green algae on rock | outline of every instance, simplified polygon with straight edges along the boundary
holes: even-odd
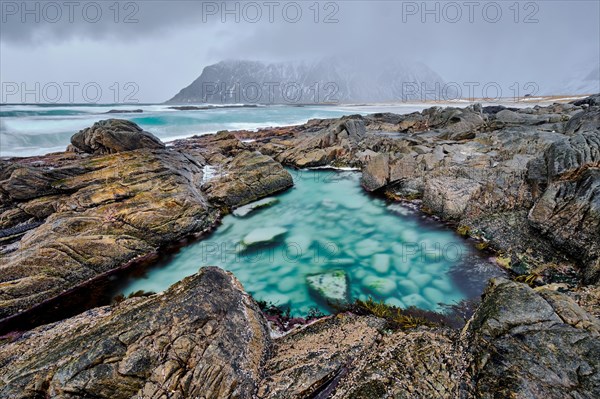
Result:
[[[336,270],[334,271],[306,276],[306,282],[309,290],[319,297],[319,298],[327,303],[334,304],[342,304],[347,302],[349,298],[348,277],[345,271],[341,270]]]

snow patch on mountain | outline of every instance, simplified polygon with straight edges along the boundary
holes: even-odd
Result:
[[[167,102],[172,103],[210,103],[217,104],[248,103],[277,104],[342,103],[400,101],[412,100],[420,101],[446,98],[452,95],[452,87],[446,87],[444,81],[439,75],[424,64],[395,59],[380,60],[340,57],[331,57],[313,62],[306,61],[269,63],[243,60],[223,61],[206,67],[197,79]]]

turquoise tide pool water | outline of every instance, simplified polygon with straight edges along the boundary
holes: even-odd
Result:
[[[291,308],[292,314],[305,315],[312,307],[324,312],[332,311],[323,295],[323,288],[331,298],[345,296],[344,287],[347,283],[347,300],[372,298],[401,307],[415,306],[430,310],[442,310],[441,304],[452,304],[481,293],[489,277],[501,274],[498,269],[471,247],[470,243],[445,226],[409,208],[367,195],[359,185],[360,173],[344,171],[292,171],[295,187],[275,197],[279,202],[250,213],[244,217],[227,215],[220,226],[210,237],[186,247],[146,272],[145,276],[131,279],[117,291],[126,295],[139,290],[159,292],[206,265],[219,266],[232,272],[256,299]],[[313,289],[307,284],[313,281]]]

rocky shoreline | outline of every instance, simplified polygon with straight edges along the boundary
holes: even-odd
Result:
[[[420,398],[585,398],[600,397],[600,305],[600,99],[599,95],[572,103],[522,109],[498,107],[433,108],[407,115],[379,114],[310,121],[304,125],[251,132],[227,132],[175,141],[168,146],[130,122],[115,119],[99,122],[75,135],[68,152],[0,161],[0,322],[10,332],[17,317],[29,317],[73,290],[159,252],[181,240],[214,229],[221,217],[234,209],[291,187],[294,181],[284,165],[300,168],[329,166],[361,168],[363,188],[400,201],[411,201],[425,211],[455,225],[460,234],[472,236],[494,253],[514,281],[492,280],[476,313],[462,331],[426,326],[404,331],[388,331],[382,319],[345,313],[328,317],[274,340],[269,334],[269,323],[234,277],[216,268],[206,268],[161,293],[100,308],[25,332],[13,332],[2,339],[0,397],[207,398],[376,398],[381,397]]]

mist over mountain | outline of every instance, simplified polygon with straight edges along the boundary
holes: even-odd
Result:
[[[313,62],[295,61],[271,63],[243,60],[234,60],[224,61],[205,67],[200,76],[166,103],[206,103],[229,104],[239,103],[282,104],[375,102],[438,99],[448,95],[452,88],[444,86],[444,80],[433,70],[421,63],[395,59],[378,60],[338,57],[330,57]]]
[[[594,94],[600,92],[600,65],[592,63],[582,63],[565,72],[565,77],[553,83],[542,89],[540,94],[545,95],[573,95]]]

